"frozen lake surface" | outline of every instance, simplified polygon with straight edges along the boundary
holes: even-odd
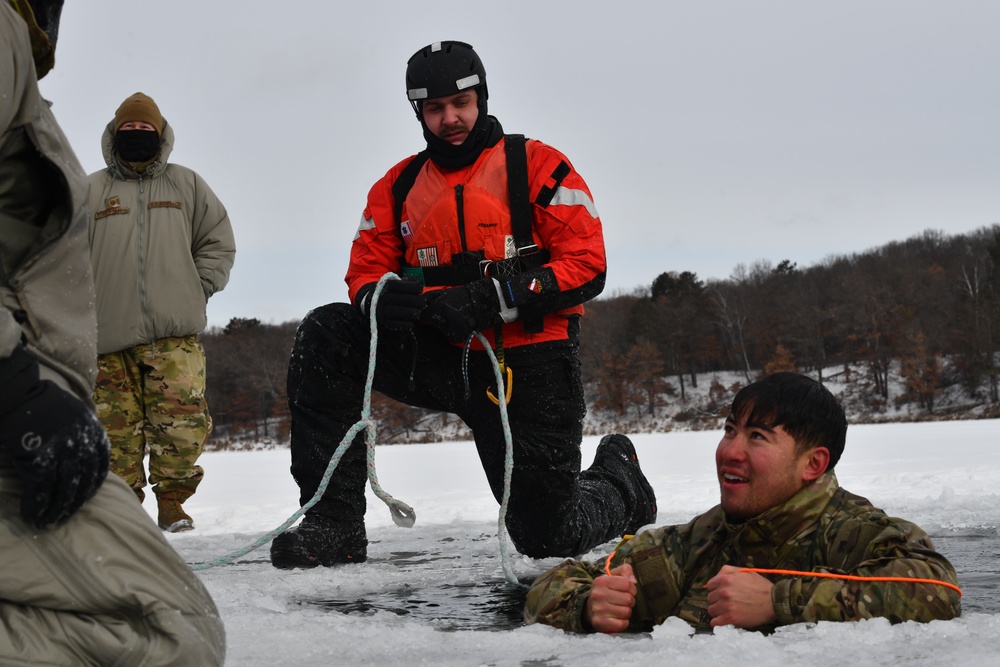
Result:
[[[939,550],[954,562],[963,591],[963,617],[954,621],[891,626],[885,621],[789,626],[770,636],[724,628],[710,634],[692,634],[686,624],[669,621],[650,634],[637,636],[572,636],[548,627],[520,625],[521,589],[504,581],[497,537],[497,505],[490,494],[471,442],[379,447],[375,452],[379,479],[386,491],[415,508],[417,524],[408,530],[394,525],[384,504],[368,493],[369,561],[363,564],[303,571],[280,571],[269,566],[267,545],[233,564],[200,571],[227,624],[229,664],[249,667],[281,665],[497,665],[594,666],[646,660],[679,665],[752,662],[758,667],[825,664],[834,665],[1000,665],[1000,566],[1000,449],[993,447],[1000,421],[970,421],[851,426],[838,474],[841,484],[891,513],[916,522],[931,534]],[[207,474],[199,492],[185,505],[196,520],[197,530],[168,537],[191,564],[228,555],[278,526],[297,508],[297,490],[288,472],[287,449],[246,453],[210,453],[201,458]],[[641,461],[658,495],[659,524],[682,523],[718,502],[713,455],[720,433],[632,434]],[[560,559],[532,560],[513,553],[512,566],[518,579],[526,583]],[[599,438],[584,440],[584,460],[590,462]],[[612,545],[591,555],[604,556]]]

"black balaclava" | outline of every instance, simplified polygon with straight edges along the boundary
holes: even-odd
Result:
[[[129,129],[116,131],[114,146],[117,153],[124,161],[133,164],[150,163],[156,156],[160,147],[160,142],[158,132],[151,130]]]

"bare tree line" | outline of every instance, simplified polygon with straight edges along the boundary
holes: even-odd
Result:
[[[767,372],[794,369],[822,380],[832,371],[850,386],[848,411],[857,419],[875,418],[889,406],[910,403],[926,416],[936,415],[938,398],[947,387],[960,386],[969,406],[987,407],[977,414],[1000,415],[1000,365],[996,362],[1000,325],[1000,224],[966,234],[950,236],[930,230],[911,238],[847,256],[833,256],[815,266],[800,268],[789,259],[774,265],[764,260],[737,266],[727,280],[702,280],[682,267],[667,267],[651,284],[628,293],[606,296],[588,303],[581,335],[581,354],[591,410],[616,415],[654,415],[672,401],[684,402],[690,390],[721,371],[737,371],[746,383]],[[234,318],[223,330],[209,330],[204,336],[209,366],[209,396],[219,437],[231,440],[233,436],[278,441],[287,438],[288,422],[284,377],[297,322],[274,325]],[[455,418],[412,409],[379,396],[372,402],[381,442],[433,441]],[[715,417],[738,387],[711,386],[709,403],[692,409]],[[902,380],[902,390],[893,395],[890,373],[894,368]]]

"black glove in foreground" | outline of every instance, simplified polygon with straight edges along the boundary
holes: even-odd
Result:
[[[385,283],[379,296],[376,313],[376,321],[383,328],[394,331],[409,331],[420,316],[426,303],[426,299],[422,292],[423,287],[421,283],[411,278],[392,279]],[[363,312],[368,316],[372,297],[377,283],[372,283],[362,287],[359,301],[364,303]]]
[[[475,332],[485,330],[502,322],[499,299],[494,280],[490,278],[484,278],[459,287],[448,288],[427,294],[427,304],[421,319],[439,329],[452,342],[464,342]]]
[[[85,403],[48,380],[39,380],[39,364],[22,346],[18,346],[10,357],[0,361],[0,448],[11,456],[15,470],[24,482],[20,514],[26,522],[38,528],[44,528],[65,521],[96,493],[106,477],[109,465],[109,449],[106,432],[94,413]]]

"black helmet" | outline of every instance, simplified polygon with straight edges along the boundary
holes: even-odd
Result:
[[[485,68],[471,45],[457,41],[444,41],[433,43],[419,50],[408,60],[406,74],[407,95],[415,111],[420,114],[420,105],[423,100],[451,95],[472,88],[477,90],[479,97],[479,104],[483,105],[488,97]]]

